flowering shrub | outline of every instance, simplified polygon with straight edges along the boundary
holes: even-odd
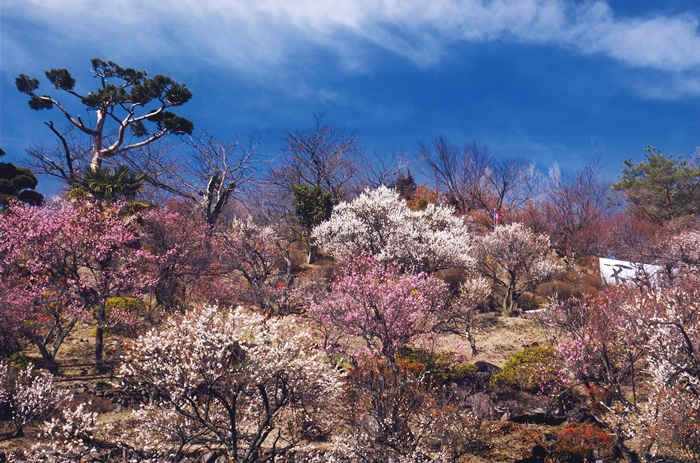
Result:
[[[514,223],[497,227],[493,232],[481,237],[476,246],[475,254],[479,264],[477,268],[483,276],[505,291],[503,302],[503,310],[505,315],[509,315],[516,306],[517,298],[527,291],[531,291],[540,284],[552,280],[558,274],[563,271],[564,267],[552,253],[550,240],[546,235],[537,233],[519,223]]]
[[[374,255],[382,262],[396,262],[407,269],[430,271],[454,267],[470,269],[475,263],[471,255],[472,235],[463,219],[455,217],[451,208],[428,203],[424,210],[412,211],[396,192],[383,186],[363,193],[350,203],[344,202],[336,206],[330,219],[314,228],[312,235],[320,247],[335,257],[342,259],[365,252]]]
[[[457,461],[462,456],[488,445],[488,428],[476,414],[471,389],[444,383],[440,377],[431,382],[427,365],[421,362],[422,357],[431,357],[426,353],[405,349],[398,357],[396,371],[389,367],[386,360],[369,351],[359,352],[351,357],[352,366],[348,373],[348,398],[346,406],[342,408],[342,416],[351,429],[352,438],[336,444],[336,450],[341,458],[360,458],[367,461],[385,461],[391,458],[402,461]],[[438,364],[449,357],[458,362],[457,356],[450,355],[438,356],[430,361]],[[460,373],[460,366],[464,365],[470,371],[474,371],[465,364],[452,364],[457,367],[449,373]]]
[[[9,417],[8,427],[0,432],[0,438],[7,435],[22,436],[24,428],[28,425],[48,418],[69,400],[72,396],[69,391],[53,386],[53,376],[47,373],[37,375],[33,371],[33,367],[29,366],[18,371],[14,371],[4,363],[0,363],[0,417]],[[10,426],[13,431],[8,431]]]
[[[338,371],[332,368],[321,353],[314,350],[311,336],[290,319],[267,319],[241,309],[227,310],[209,306],[189,313],[180,320],[170,322],[161,330],[154,330],[138,339],[125,361],[122,372],[152,390],[158,398],[158,407],[153,407],[142,415],[144,421],[168,423],[162,430],[162,448],[221,447],[238,461],[253,463],[264,450],[272,456],[285,453],[309,437],[328,433],[335,422],[333,407],[341,402],[342,387]],[[160,426],[152,425],[152,433]]]
[[[557,378],[561,386],[577,392],[595,414],[598,421],[605,425],[615,437],[615,443],[629,462],[632,457],[631,451],[626,444],[635,434],[644,402],[643,385],[648,376],[644,370],[650,350],[647,320],[653,318],[654,308],[649,293],[641,293],[631,288],[618,287],[598,296],[590,295],[580,298],[552,304],[545,316],[549,323],[563,332],[554,352],[562,361]]]
[[[415,370],[423,372],[427,372],[427,377],[434,380],[438,383],[442,384],[454,382],[460,382],[476,374],[478,369],[475,364],[465,362],[463,356],[449,351],[443,351],[436,353],[426,351],[422,349],[415,349],[408,347],[403,347],[397,354],[399,370]]]
[[[602,460],[608,462],[614,460],[614,448],[615,438],[603,429],[595,425],[584,423],[567,423],[554,429],[552,433],[553,441],[548,450],[547,461],[554,463],[583,463],[587,461]]]

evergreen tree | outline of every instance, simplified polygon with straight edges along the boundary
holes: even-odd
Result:
[[[407,174],[404,176],[403,172],[399,171],[396,179],[391,186],[392,188],[396,190],[400,197],[404,200],[408,201],[412,198],[416,191],[417,186],[413,177],[411,173],[410,169],[407,169]]]
[[[35,190],[37,186],[38,182],[37,178],[30,169],[17,166],[11,163],[0,163],[0,208],[6,207],[9,202],[14,199],[32,205],[42,205],[44,196]],[[0,156],[5,155],[5,151],[0,147]]]
[[[81,105],[74,110],[53,96],[38,94],[39,80],[22,73],[15,80],[18,90],[30,96],[29,106],[35,110],[58,108],[69,121],[69,126],[90,138],[90,170],[100,169],[104,161],[149,144],[168,134],[191,134],[193,127],[192,122],[167,110],[169,108],[183,105],[193,96],[187,87],[167,76],[159,75],[149,78],[145,71],[122,67],[113,62],[96,58],[91,61],[91,74],[100,81],[97,90],[81,94],[76,88],[76,81],[67,69],[51,69],[44,73],[54,88],[79,99]],[[80,166],[76,166],[81,154],[71,147],[70,139],[54,125],[53,120],[45,123],[60,140],[64,159],[59,162],[51,162],[50,166],[59,172],[49,172],[71,182],[76,181],[80,173]],[[92,113],[94,123],[86,122],[78,114],[86,110]]]
[[[303,231],[303,237],[309,249],[307,261],[311,264],[314,259],[315,249],[310,240],[312,229],[326,220],[330,218],[334,204],[331,193],[324,192],[319,184],[317,184],[311,187],[305,184],[293,184],[292,191],[294,195],[293,202],[295,210],[295,216]]]
[[[700,165],[694,160],[690,161],[679,155],[666,155],[650,145],[645,151],[646,162],[633,163],[631,159],[626,160],[621,179],[612,186],[613,190],[622,192],[625,198],[630,204],[632,211],[656,223],[660,224],[671,220],[696,214],[700,211]]]

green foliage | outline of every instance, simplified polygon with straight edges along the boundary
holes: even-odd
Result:
[[[183,84],[178,83],[168,76],[158,75],[148,79],[147,72],[130,68],[124,68],[111,61],[104,61],[96,58],[91,61],[94,76],[105,79],[116,79],[124,82],[118,85],[107,83],[95,92],[81,98],[81,102],[89,108],[94,109],[113,106],[126,103],[144,105],[154,100],[158,99],[168,106],[179,106],[189,101],[192,95],[190,90]],[[65,70],[51,70],[46,73],[47,77],[51,80],[50,74],[55,75],[59,72],[69,72]],[[25,86],[29,88],[35,82],[29,81]],[[170,113],[170,118],[178,117]],[[65,87],[55,87],[67,90]]]
[[[409,169],[407,169],[407,174],[404,176],[403,172],[399,171],[396,179],[392,185],[389,185],[394,189],[395,189],[401,198],[407,201],[411,199],[416,192],[417,186],[413,177]]]
[[[3,362],[15,369],[23,369],[27,367],[33,361],[28,357],[20,352],[15,352],[8,355],[3,358]]]
[[[146,304],[142,299],[134,297],[111,297],[106,299],[106,308],[108,313],[112,310],[118,310],[131,313],[142,313],[146,308]]]
[[[443,351],[435,353],[408,347],[402,347],[397,354],[397,365],[404,370],[408,370],[425,372],[426,376],[435,380],[440,383],[461,382],[473,376],[478,372],[478,368],[475,364],[471,363],[462,362],[460,356],[450,351]]]
[[[37,178],[30,169],[16,166],[11,163],[0,163],[0,207],[5,207],[12,200],[18,200],[31,205],[41,205],[44,199],[43,195],[35,191],[38,182]],[[0,149],[0,156],[5,154],[4,150]]]
[[[150,121],[155,122],[159,130],[167,130],[172,133],[181,135],[186,134],[191,135],[194,126],[192,122],[173,113],[168,111],[163,111],[147,118]]]
[[[80,190],[73,193],[73,197],[80,197],[82,192],[87,193],[95,199],[103,201],[108,201],[125,200],[130,201],[136,199],[145,188],[144,180],[145,176],[139,173],[137,174],[133,173],[128,166],[123,165],[113,170],[108,168],[86,169],[83,174],[82,178],[77,184],[76,189]]]
[[[293,204],[295,208],[295,215],[298,222],[308,234],[313,227],[330,218],[334,203],[331,194],[323,191],[320,185],[309,186],[304,184],[294,184],[292,190],[294,195]]]
[[[65,91],[72,91],[74,87],[76,82],[67,69],[53,69],[45,72],[45,74],[49,81],[53,84],[56,89],[61,89]]]
[[[39,86],[39,80],[35,78],[30,77],[25,74],[21,74],[16,78],[15,82],[18,89],[21,93],[30,94],[34,92]]]
[[[516,353],[507,360],[500,372],[491,377],[491,386],[499,388],[510,388],[536,392],[549,390],[559,368],[557,360],[554,355],[554,346],[533,346]]]
[[[665,155],[655,148],[650,146],[645,151],[646,162],[633,163],[631,159],[626,160],[621,179],[612,186],[613,190],[623,192],[633,211],[657,223],[662,223],[678,218],[695,214],[700,211],[700,167],[694,162],[690,162],[681,156]]]
[[[113,310],[135,314],[140,314],[144,312],[146,308],[146,305],[142,299],[134,297],[127,297],[118,296],[114,297],[110,297],[105,300],[105,315],[108,317]],[[94,307],[90,310],[93,315],[97,313],[98,307]]]

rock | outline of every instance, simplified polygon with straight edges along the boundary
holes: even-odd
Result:
[[[501,370],[502,369],[495,365],[488,362],[482,361],[479,361],[475,362],[476,367],[477,365],[478,372],[484,373],[488,373],[489,375],[493,375],[501,371]]]
[[[577,422],[582,423],[597,424],[598,422],[595,417],[591,410],[585,407],[578,407],[571,410],[566,413],[566,420],[570,422]]]
[[[561,409],[545,397],[535,395],[520,391],[510,391],[492,395],[492,399],[493,409],[495,413],[503,413],[502,418],[507,415],[509,421],[521,424],[534,424],[557,425],[567,421],[567,417],[562,413]]]
[[[472,411],[477,418],[484,419],[493,419],[494,415],[494,411],[491,402],[490,394],[482,392],[478,392],[469,397],[469,401]]]

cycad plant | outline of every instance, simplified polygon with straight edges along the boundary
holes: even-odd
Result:
[[[81,178],[76,184],[72,194],[75,196],[81,196],[86,193],[96,200],[111,202],[119,200],[130,202],[135,201],[145,189],[144,179],[145,175],[141,173],[134,173],[126,164],[113,169],[100,167],[95,169],[89,168],[85,169]]]

